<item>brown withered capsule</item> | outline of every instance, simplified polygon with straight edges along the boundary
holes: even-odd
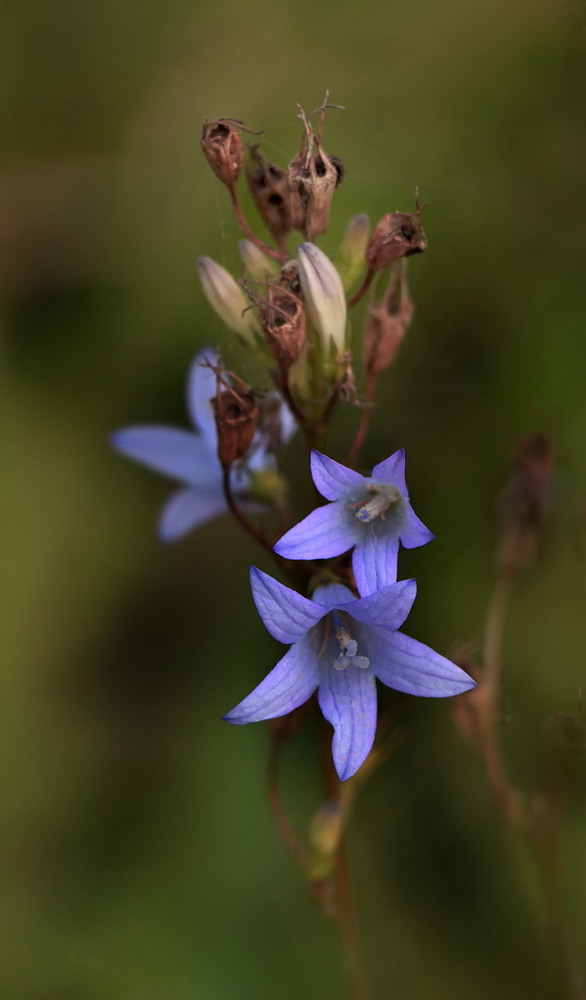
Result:
[[[292,228],[291,222],[289,188],[287,171],[276,165],[271,163],[265,158],[258,144],[249,147],[249,157],[246,168],[246,178],[248,187],[256,208],[269,231],[279,244]]]
[[[242,169],[244,161],[244,148],[238,130],[243,127],[242,122],[235,119],[224,118],[204,123],[201,138],[201,146],[207,161],[215,174],[229,189],[234,187]]]
[[[386,291],[380,302],[372,304],[367,311],[363,344],[363,359],[368,375],[377,376],[388,368],[394,360],[403,338],[411,323],[414,311],[414,305],[408,294],[405,260],[392,270]]]
[[[424,207],[420,207],[416,196],[416,211],[412,213],[396,212],[385,215],[377,224],[369,240],[365,253],[365,260],[370,271],[376,272],[383,269],[399,259],[423,252],[428,247],[424,231],[421,224],[421,213]]]
[[[513,470],[499,501],[500,515],[500,530],[497,549],[497,567],[500,572],[514,574],[528,566],[534,559],[542,545],[545,522],[549,502],[551,477],[555,452],[553,438],[549,434],[539,431],[523,435],[515,445],[512,454]]]
[[[258,403],[254,394],[240,379],[237,386],[230,385],[216,370],[217,382],[216,398],[212,400],[218,436],[218,455],[220,462],[224,468],[246,455],[251,446],[257,426],[259,412]]]
[[[301,299],[285,288],[269,286],[268,302],[261,309],[260,317],[269,348],[282,373],[286,373],[300,355],[305,343],[306,335],[306,320],[304,308]]]
[[[302,108],[299,106],[299,115],[304,127],[299,153],[289,162],[288,175],[290,198],[290,210],[292,227],[302,232],[309,241],[324,233],[328,228],[331,203],[334,191],[344,177],[344,166],[339,158],[325,153],[322,143],[322,135],[325,113],[327,106],[327,95],[322,107],[319,131],[316,135]]]

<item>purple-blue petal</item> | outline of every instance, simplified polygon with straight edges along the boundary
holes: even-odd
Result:
[[[372,479],[383,484],[393,484],[405,498],[408,498],[408,494],[405,477],[405,454],[404,449],[400,449],[388,458],[375,466],[372,472]]]
[[[217,430],[212,405],[210,401],[216,394],[216,377],[213,371],[204,363],[218,364],[218,354],[213,348],[207,347],[198,353],[191,364],[188,374],[187,385],[187,406],[192,422],[201,432],[211,449],[215,451],[217,443]]]
[[[328,500],[337,500],[346,493],[348,489],[364,482],[364,477],[355,471],[340,464],[314,449],[311,454],[310,461],[312,477],[315,484],[320,493]]]
[[[219,476],[219,464],[215,454],[204,439],[187,430],[158,425],[143,425],[118,430],[111,435],[111,443],[118,452],[158,472],[192,485],[206,485],[212,475]]]
[[[412,509],[410,504],[407,504],[408,512],[405,524],[401,529],[400,538],[402,545],[406,548],[413,548],[426,544],[434,538],[434,535],[417,516]]]
[[[380,681],[392,688],[408,694],[430,697],[447,697],[459,694],[474,687],[476,682],[459,667],[427,646],[401,633],[372,628],[368,635],[368,652],[374,672]]]
[[[390,631],[396,631],[405,621],[412,607],[416,594],[417,586],[415,580],[407,580],[392,584],[357,600],[345,605],[344,610],[357,620],[365,624],[380,627]]]
[[[189,488],[175,493],[164,506],[159,517],[158,528],[158,536],[162,542],[171,542],[179,539],[198,526],[215,517],[226,512],[227,506],[221,488]]]
[[[324,716],[334,728],[332,752],[335,767],[341,781],[348,779],[359,769],[371,750],[376,732],[377,708],[375,676],[370,668],[364,670],[352,664],[344,670],[336,670],[331,663],[322,661],[320,672],[319,704]]]
[[[330,503],[318,508],[283,535],[274,547],[275,551],[286,558],[297,559],[329,558],[342,554],[354,545],[361,526],[357,521],[355,526],[348,523],[343,506],[337,503]]]
[[[399,541],[397,535],[376,535],[363,530],[359,543],[355,547],[352,558],[352,565],[358,590],[361,596],[364,597],[395,582],[397,578],[397,566]]]
[[[307,636],[292,647],[257,687],[249,695],[224,717],[226,721],[239,725],[274,718],[287,714],[308,700],[318,685],[319,674],[316,656],[311,645],[311,637]]]
[[[312,599],[317,603],[321,604],[328,608],[338,608],[346,605],[350,602],[355,602],[355,596],[346,585],[335,583],[331,583],[316,588],[312,595]]]
[[[250,574],[251,587],[256,608],[268,632],[278,641],[285,643],[293,643],[298,641],[323,617],[326,612],[323,606],[315,603],[277,581],[255,567],[251,567]]]

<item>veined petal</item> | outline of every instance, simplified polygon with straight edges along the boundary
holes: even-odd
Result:
[[[287,714],[308,700],[317,687],[319,676],[317,659],[312,649],[310,636],[306,636],[292,647],[257,687],[238,705],[223,718],[227,721],[238,725],[274,718]]]
[[[296,643],[327,613],[324,607],[306,598],[282,584],[255,567],[251,567],[250,574],[251,587],[256,608],[268,632],[278,641],[285,643]]]
[[[331,501],[340,499],[348,489],[365,481],[362,475],[331,459],[318,451],[313,450],[310,457],[311,472],[314,483],[322,496]]]
[[[357,530],[347,524],[338,505],[333,503],[318,508],[283,535],[274,547],[275,551],[286,558],[297,559],[329,558],[341,554],[355,545]]]
[[[332,664],[322,661],[320,671],[319,704],[323,714],[333,727],[332,755],[339,778],[343,781],[352,776],[364,762],[373,745],[376,730],[377,708],[375,677],[372,669],[361,669],[352,665],[342,670],[336,670]]]
[[[378,464],[373,468],[372,475],[373,480],[382,483],[394,485],[405,498],[408,498],[408,494],[405,477],[405,453],[404,449],[400,449],[387,459]]]
[[[204,348],[194,359],[189,369],[187,383],[187,405],[189,414],[193,423],[197,427],[208,442],[211,450],[217,450],[217,432],[215,419],[211,401],[216,395],[216,377],[213,371],[207,366],[206,361],[217,367],[218,361],[218,353],[211,348]]]
[[[395,583],[345,605],[343,609],[357,620],[368,625],[378,626],[390,631],[396,631],[405,621],[412,607],[416,594],[417,586],[415,580],[407,580]]]
[[[408,504],[408,512],[405,524],[401,529],[400,538],[402,545],[406,548],[411,548],[418,547],[425,544],[434,539],[434,535],[424,524],[413,511],[410,504]]]
[[[374,672],[381,681],[390,687],[408,694],[430,697],[446,697],[456,695],[477,686],[471,677],[450,661],[423,644],[401,633],[387,631],[374,627],[368,634],[368,652]]]
[[[164,506],[159,517],[158,530],[159,539],[164,542],[171,542],[177,540],[201,524],[227,511],[227,505],[221,489],[194,488],[182,490],[174,494]]]
[[[352,558],[352,565],[358,590],[361,596],[364,597],[396,582],[399,540],[397,536],[381,534],[377,536],[373,533],[363,532],[354,550]]]
[[[111,435],[111,442],[114,448],[124,455],[156,471],[193,485],[206,485],[212,477],[220,477],[219,464],[215,453],[211,451],[208,442],[191,431],[159,425],[144,425],[122,429]]]
[[[312,595],[312,600],[329,608],[337,608],[344,607],[350,602],[355,602],[356,600],[354,595],[347,586],[339,583],[331,583],[316,588]]]

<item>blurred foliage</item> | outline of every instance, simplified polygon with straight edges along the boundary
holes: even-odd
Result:
[[[153,521],[169,486],[109,453],[106,434],[117,426],[142,421],[183,422],[184,369],[201,344],[229,342],[196,285],[193,263],[200,252],[233,266],[237,233],[224,192],[208,171],[197,146],[203,116],[232,115],[265,132],[266,154],[285,164],[299,141],[294,102],[316,108],[326,88],[347,110],[329,115],[328,146],[348,168],[322,248],[334,251],[350,214],[411,210],[415,185],[421,188],[430,250],[410,266],[416,321],[393,369],[382,380],[365,466],[404,445],[415,509],[438,535],[431,547],[403,553],[401,572],[418,578],[419,596],[407,631],[443,652],[468,642],[478,651],[492,579],[496,503],[515,436],[536,429],[555,435],[558,459],[548,537],[539,562],[517,585],[506,633],[507,758],[516,782],[532,791],[542,780],[548,718],[574,715],[584,675],[585,305],[583,267],[586,62],[584,6],[547,0],[336,3],[219,0],[217,4],[20,1],[5,9],[0,55],[3,150],[0,161],[0,286],[3,584],[1,765],[4,851],[2,995],[13,1000],[125,1000],[340,997],[344,988],[335,934],[311,904],[269,818],[265,789],[267,738],[263,725],[232,729],[218,720],[262,678],[277,653],[253,611],[246,569],[259,556],[233,523],[215,523],[174,548],[159,547]],[[554,999],[542,894],[534,861],[500,824],[480,763],[452,726],[444,704],[412,700],[400,707],[404,741],[359,797],[350,837],[352,875],[373,996],[433,1000]],[[564,898],[584,964],[586,873],[582,862],[586,817],[581,779],[564,813]],[[282,778],[301,830],[321,803],[312,727],[288,747]],[[313,502],[302,447],[296,441],[284,457],[301,513]],[[333,458],[343,458],[358,414],[349,407],[341,413],[328,446]]]

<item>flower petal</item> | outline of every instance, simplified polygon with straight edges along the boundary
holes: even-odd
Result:
[[[405,498],[409,497],[405,479],[405,453],[404,449],[400,449],[388,458],[374,467],[372,473],[372,479],[381,483],[394,485]]]
[[[284,534],[274,547],[275,551],[286,558],[299,559],[327,558],[339,555],[351,548],[355,544],[357,532],[353,525],[347,525],[343,509],[336,502],[315,509],[304,519]]]
[[[401,529],[400,538],[402,545],[406,548],[411,548],[418,547],[425,544],[434,539],[435,535],[429,530],[413,511],[410,504],[408,502],[408,512],[405,524]]]
[[[257,687],[238,705],[223,718],[227,721],[239,725],[273,718],[287,714],[308,700],[317,687],[319,676],[317,659],[311,645],[311,636],[306,636],[292,647]]]
[[[211,368],[207,367],[206,362],[218,366],[218,353],[208,346],[198,353],[192,362],[188,373],[187,384],[187,406],[190,417],[194,425],[199,429],[213,451],[217,449],[217,429],[211,400],[216,396],[216,377]]]
[[[456,695],[476,686],[472,678],[460,668],[447,659],[421,643],[401,633],[387,631],[373,627],[368,634],[368,652],[374,672],[381,681],[390,687],[408,694],[431,697],[444,697]]]
[[[314,449],[311,453],[310,460],[312,477],[316,487],[323,496],[329,500],[336,500],[343,496],[350,487],[364,483],[365,479],[362,475],[331,459]]]
[[[344,607],[349,603],[355,603],[355,596],[346,585],[338,583],[332,583],[317,587],[312,595],[312,600],[329,608],[337,608]]]
[[[392,584],[367,596],[354,600],[343,608],[355,619],[368,625],[377,626],[389,631],[396,631],[406,619],[415,599],[417,587],[415,580],[407,580]]]
[[[172,496],[162,509],[159,519],[158,528],[158,535],[162,542],[169,542],[177,540],[199,525],[227,511],[227,505],[221,489],[192,488],[179,491]]]
[[[374,533],[363,532],[353,554],[352,565],[359,593],[362,598],[397,581],[397,564],[399,541],[397,535],[374,535]]]
[[[211,450],[206,440],[190,431],[159,425],[145,425],[125,428],[115,432],[111,437],[112,446],[122,454],[156,471],[192,485],[207,485],[212,476],[219,477],[219,464],[215,454]]]
[[[372,669],[362,669],[352,664],[344,670],[336,670],[331,663],[322,661],[320,672],[319,703],[324,716],[334,727],[332,754],[338,776],[342,782],[352,776],[364,762],[372,747],[376,731],[377,707],[375,677]]]
[[[279,642],[288,643],[298,642],[326,613],[323,605],[315,603],[277,581],[255,567],[251,567],[250,574],[251,587],[256,608],[268,632]]]

